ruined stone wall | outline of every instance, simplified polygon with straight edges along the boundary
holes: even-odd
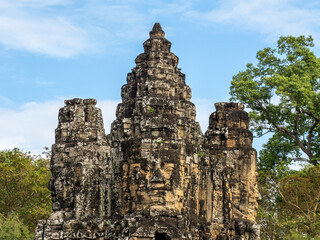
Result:
[[[37,227],[35,240],[61,239],[134,239],[138,240],[165,239],[177,240],[182,239],[259,239],[259,229],[255,222],[258,195],[257,186],[256,152],[252,147],[252,135],[248,129],[249,119],[242,104],[234,103],[216,103],[216,111],[211,115],[207,132],[203,136],[199,124],[195,121],[196,113],[195,107],[191,100],[191,89],[185,82],[185,76],[178,67],[178,57],[170,52],[171,43],[166,39],[160,25],[156,23],[150,33],[150,38],[144,42],[144,52],[135,59],[136,66],[127,77],[127,82],[121,89],[122,102],[118,106],[116,113],[116,120],[112,123],[110,135],[105,135],[100,109],[95,107],[96,101],[92,99],[76,99],[65,101],[66,105],[59,111],[59,124],[56,130],[56,143],[52,146],[51,176],[50,187],[53,198],[53,212],[46,221],[40,221]]]

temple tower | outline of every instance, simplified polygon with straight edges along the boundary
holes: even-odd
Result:
[[[136,65],[127,76],[127,81],[121,90],[122,102],[117,106],[116,119],[112,124],[110,134],[106,135],[103,126],[101,110],[95,107],[96,99],[74,99],[65,101],[66,106],[60,109],[55,143],[52,147],[51,172],[50,188],[52,192],[53,212],[46,221],[39,221],[35,236],[35,240],[85,240],[89,239],[106,240],[184,240],[259,240],[259,227],[255,221],[258,200],[256,151],[252,147],[252,135],[249,129],[249,119],[242,103],[215,103],[216,111],[210,115],[208,131],[203,135],[196,120],[196,109],[191,101],[191,89],[185,82],[185,76],[178,67],[178,57],[170,52],[171,44],[166,38],[160,24],[156,23],[150,33],[150,38],[143,43],[144,52],[135,59]]]
[[[59,114],[59,122],[56,132],[56,139],[55,143],[52,147],[52,156],[50,165],[51,173],[51,177],[49,188],[52,192],[52,206],[53,212],[47,221],[43,221],[37,226],[36,235],[36,239],[98,239],[98,236],[104,236],[107,229],[106,224],[103,220],[108,213],[108,183],[107,164],[109,149],[106,143],[106,138],[102,118],[101,110],[95,107],[96,103],[96,99],[79,99],[65,100],[66,106],[60,109]]]
[[[185,84],[185,76],[178,67],[178,57],[170,52],[171,43],[166,39],[160,25],[156,23],[150,33],[150,38],[144,42],[144,52],[135,59],[136,66],[127,77],[127,83],[122,88],[121,94],[122,100],[117,109],[117,118],[112,125],[112,163],[114,187],[112,194],[114,198],[113,221],[121,223],[126,226],[116,233],[117,239],[126,239],[129,235],[135,239],[155,239],[156,234],[165,236],[169,239],[189,239],[197,229],[197,217],[198,205],[197,201],[198,189],[198,162],[197,149],[203,138],[199,125],[195,120],[196,114],[194,104],[190,102],[191,96],[191,91],[189,86]]]
[[[247,239],[254,240],[259,239],[259,227],[255,223],[255,219],[258,205],[257,202],[259,196],[257,186],[257,163],[256,151],[252,147],[252,134],[249,130],[249,120],[248,113],[244,111],[244,105],[240,103],[231,103],[221,102],[215,104],[216,112],[212,113],[210,117],[208,129],[205,134],[205,141],[204,148],[208,150],[209,165],[212,171],[209,175],[212,179],[211,184],[210,191],[206,191],[207,198],[212,199],[212,205],[205,210],[212,208],[212,214],[207,217],[207,222],[211,222],[210,235],[212,239]],[[208,176],[208,173],[201,176]]]

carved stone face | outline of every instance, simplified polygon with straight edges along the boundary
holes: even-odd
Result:
[[[175,181],[174,176],[179,170],[178,164],[170,162],[165,162],[158,159],[153,159],[153,160],[146,162],[141,161],[141,163],[127,163],[123,164],[123,170],[128,173],[125,177],[127,180],[127,193],[123,194],[129,199],[130,197],[132,206],[128,206],[128,208],[140,210],[147,209],[155,209],[164,211],[173,210],[179,195],[174,183]]]

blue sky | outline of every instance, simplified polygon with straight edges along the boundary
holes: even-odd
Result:
[[[134,58],[143,51],[142,44],[148,37],[149,32],[155,22],[160,22],[166,34],[166,38],[172,42],[172,50],[180,59],[179,66],[186,75],[186,80],[193,93],[192,101],[196,104],[198,119],[204,133],[207,127],[209,114],[214,111],[214,102],[228,101],[230,83],[232,76],[244,69],[247,63],[255,61],[256,52],[268,46],[274,47],[280,35],[313,35],[316,45],[315,52],[319,54],[320,38],[320,2],[315,0],[308,1],[298,0],[226,0],[221,1],[179,0],[173,1],[141,0],[0,0],[0,150],[16,147],[35,153],[41,153],[44,146],[51,146],[54,141],[54,130],[57,125],[58,109],[63,106],[63,100],[77,97],[98,99],[98,106],[103,109],[106,132],[109,132],[110,124],[115,118],[115,108],[120,99],[120,89],[126,80],[126,75],[135,65]],[[254,146],[259,149],[263,141],[255,141]]]

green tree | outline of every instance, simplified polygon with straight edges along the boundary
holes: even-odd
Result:
[[[273,170],[269,169],[264,171],[259,171],[258,185],[260,194],[261,194],[261,198],[259,204],[257,215],[257,221],[260,225],[261,237],[262,240],[274,240],[283,238],[283,234],[281,230],[281,220],[282,220],[279,216],[278,211],[279,195],[278,190],[279,182],[279,178]]]
[[[260,171],[259,182],[259,188],[262,198],[259,204],[257,220],[261,227],[261,240],[293,239],[320,239],[320,165],[314,166],[310,165],[298,171],[291,170],[287,172],[285,177],[280,178],[277,172],[272,169]]]
[[[10,150],[0,151],[0,214],[9,219],[11,215],[17,216],[33,233],[37,220],[47,218],[51,211],[51,196],[47,186],[50,178],[49,164],[49,160],[45,158],[33,156],[29,153],[24,153],[17,148]]]
[[[288,176],[281,180],[279,188],[279,193],[282,199],[279,203],[282,215],[285,216],[286,221],[283,222],[283,226],[285,227],[293,233],[299,233],[304,235],[311,239],[316,237],[320,238],[320,165],[316,166],[309,166]]]
[[[5,217],[2,215],[0,215],[0,240],[29,240],[33,239],[33,232],[30,232],[27,226],[20,221],[17,215],[12,214],[7,217]]]
[[[261,239],[319,239],[316,231],[319,227],[319,211],[316,203],[319,198],[315,185],[315,178],[310,178],[312,174],[316,175],[317,170],[304,170],[296,172],[290,170],[288,166],[294,161],[306,161],[316,166],[320,161],[320,61],[310,49],[314,46],[312,37],[280,37],[276,49],[266,48],[257,53],[257,65],[248,64],[247,69],[234,76],[230,87],[231,100],[243,102],[252,111],[248,113],[251,118],[251,129],[258,138],[268,133],[272,134],[259,153],[258,165],[259,171],[259,179],[258,184],[262,199],[259,204],[257,221],[261,224]],[[306,171],[310,176],[303,175]]]
[[[293,160],[300,160],[305,157],[308,162],[316,165],[320,160],[320,61],[310,49],[313,45],[313,41],[312,37],[289,37],[280,37],[277,49],[265,48],[257,53],[258,64],[255,66],[252,64],[247,64],[247,69],[238,73],[233,78],[230,89],[231,99],[243,102],[246,106],[250,108],[251,127],[258,137],[270,132],[274,134],[269,140],[266,147],[276,147],[276,151],[283,152],[276,155],[280,158],[275,158],[264,156],[260,165],[265,164],[273,167],[284,162],[289,163]]]

